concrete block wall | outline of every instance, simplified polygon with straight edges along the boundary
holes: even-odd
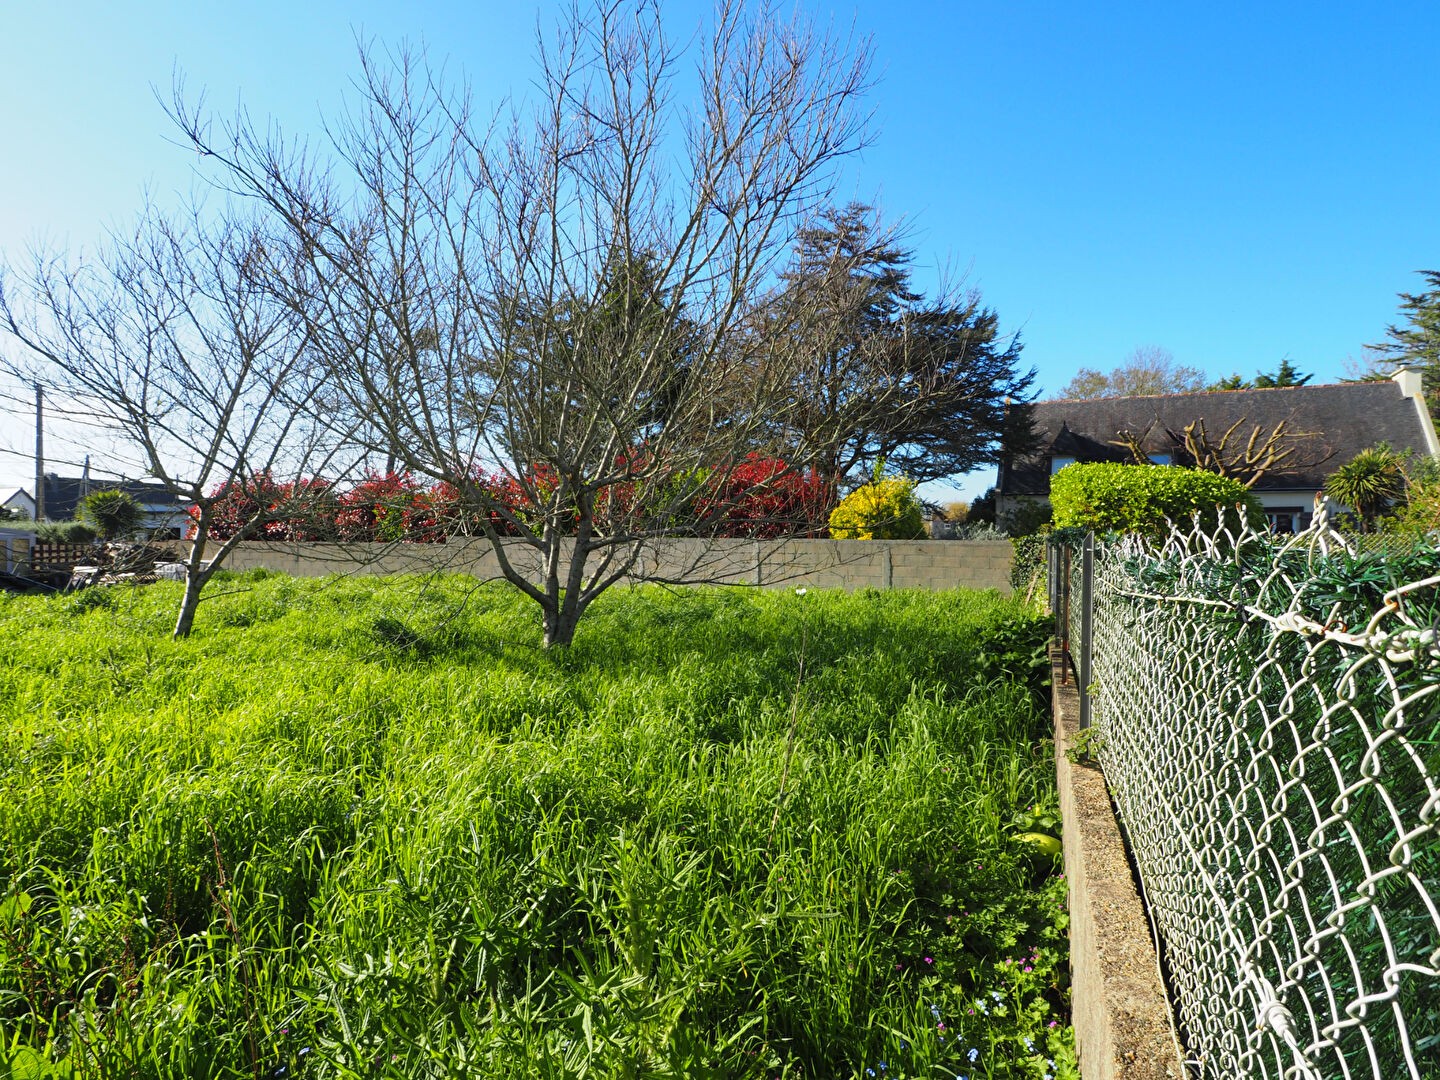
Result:
[[[813,539],[760,540],[671,538],[647,547],[631,580],[760,585],[773,588],[911,588],[940,589],[963,587],[1010,592],[1011,545],[1004,541],[840,541]],[[238,545],[226,560],[226,568],[240,570],[263,567],[299,576],[321,576],[338,573],[386,574],[443,571],[466,573],[484,579],[501,576],[499,560],[487,540],[470,538],[439,545],[248,542]],[[506,543],[506,557],[531,579],[539,578],[539,560],[534,550],[517,540]]]

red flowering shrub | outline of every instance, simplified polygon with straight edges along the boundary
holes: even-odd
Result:
[[[373,474],[338,498],[335,521],[338,537],[345,541],[378,542],[404,541],[428,543],[445,541],[454,509],[438,492],[438,488],[425,488],[407,473]]]
[[[820,537],[826,536],[830,499],[825,483],[811,471],[787,471],[787,465],[780,459],[752,453],[733,467],[713,474],[711,478],[714,494],[706,497],[702,509],[711,509],[716,519],[715,535],[729,537],[774,538],[787,536]]]
[[[211,497],[217,500],[213,506],[209,526],[210,538],[227,540],[259,518],[260,524],[249,533],[254,539],[304,541],[334,539],[335,502],[331,483],[318,477],[291,482],[276,482],[267,471],[241,481],[225,481],[212,490]],[[194,538],[199,509],[191,507],[187,538]]]
[[[265,472],[243,482],[229,481],[214,488],[210,535],[217,540],[227,540],[258,517],[261,521],[248,535],[264,540],[442,543],[451,535],[482,535],[485,517],[495,534],[515,537],[520,531],[512,520],[540,529],[542,514],[535,500],[547,500],[559,484],[554,468],[540,463],[527,469],[523,482],[510,473],[475,470],[469,499],[448,482],[424,486],[408,473],[371,474],[343,494],[336,495],[331,482],[316,478],[280,484]],[[753,453],[731,468],[710,473],[692,506],[709,530],[722,537],[824,536],[830,503],[824,484],[811,472],[787,472],[783,461]],[[624,516],[635,493],[631,485],[615,484],[598,494],[597,517]],[[192,507],[189,537],[194,537],[196,510]]]
[[[458,531],[466,535],[478,536],[484,533],[482,519],[487,519],[492,530],[499,536],[517,536],[521,531],[508,519],[507,514],[524,521],[532,516],[527,512],[531,504],[522,487],[514,478],[503,472],[489,472],[477,468],[471,476],[471,493],[467,498],[452,484],[444,481],[432,488],[430,494],[436,508],[454,522]]]

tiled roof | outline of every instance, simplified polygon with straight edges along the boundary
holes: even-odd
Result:
[[[1202,419],[1210,440],[1215,443],[1233,423],[1240,425],[1232,439],[1244,440],[1257,426],[1265,437],[1282,420],[1291,433],[1308,433],[1294,439],[1296,467],[1262,476],[1254,490],[1318,489],[1327,475],[1363,449],[1382,441],[1397,449],[1425,453],[1427,444],[1415,401],[1404,396],[1398,383],[1388,381],[1250,390],[1206,392],[1156,396],[1035,402],[1033,409],[1036,450],[1005,464],[1000,473],[1002,495],[1048,495],[1051,457],[1073,457],[1083,461],[1130,461],[1129,453],[1113,442],[1124,432],[1143,437],[1143,449],[1149,454],[1176,454],[1182,447],[1184,427]]]
[[[129,494],[144,508],[181,508],[187,504],[160,483],[136,481],[113,481],[92,479],[86,481],[78,477],[62,477],[55,474],[47,474],[44,479],[45,483],[44,516],[51,520],[66,520],[73,517],[82,497],[81,492],[88,482],[88,491],[119,489]]]

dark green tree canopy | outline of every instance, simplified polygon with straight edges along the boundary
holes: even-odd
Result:
[[[1391,324],[1386,330],[1386,340],[1366,346],[1376,352],[1384,361],[1397,365],[1415,365],[1423,368],[1424,393],[1433,400],[1440,396],[1440,270],[1419,271],[1429,288],[1419,293],[1401,293],[1399,310],[1408,320],[1407,325]]]
[[[1301,374],[1287,357],[1282,359],[1278,367],[1274,373],[1262,372],[1258,373],[1253,384],[1255,388],[1277,388],[1303,386],[1313,380],[1313,374]]]
[[[827,446],[816,463],[819,473],[836,488],[859,477],[879,457],[917,482],[951,476],[997,460],[1008,426],[1019,430],[1034,373],[1020,370],[1020,335],[1002,335],[997,314],[982,304],[977,292],[942,289],[930,298],[912,288],[909,268],[913,255],[894,228],[885,226],[871,207],[856,203],[828,210],[800,233],[780,291],[760,330],[774,348],[800,349],[807,361],[793,388],[797,409],[781,439]],[[852,395],[878,393],[889,403],[861,426],[836,427],[832,418],[856,413],[847,404]]]
[[[1244,378],[1237,373],[1233,373],[1209,385],[1206,389],[1210,391],[1233,391],[1253,388],[1253,382]]]
[[[1238,390],[1293,387],[1304,386],[1313,379],[1313,374],[1302,374],[1294,367],[1289,358],[1284,357],[1274,372],[1258,372],[1253,380],[1244,379],[1236,372],[1209,385],[1206,389],[1212,391],[1229,391]]]

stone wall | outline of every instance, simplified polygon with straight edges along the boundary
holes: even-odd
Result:
[[[709,540],[667,539],[645,550],[632,580],[762,585],[767,587],[910,588],[941,589],[956,587],[993,588],[1008,593],[1012,550],[1009,542],[919,541],[748,540],[738,539]],[[226,569],[240,570],[263,567],[305,577],[342,573],[386,574],[442,571],[463,572],[482,578],[500,577],[498,555],[484,539],[463,539],[440,545],[248,542],[238,545],[225,562]],[[538,577],[539,566],[532,550],[516,540],[506,543],[507,558],[531,578]]]

